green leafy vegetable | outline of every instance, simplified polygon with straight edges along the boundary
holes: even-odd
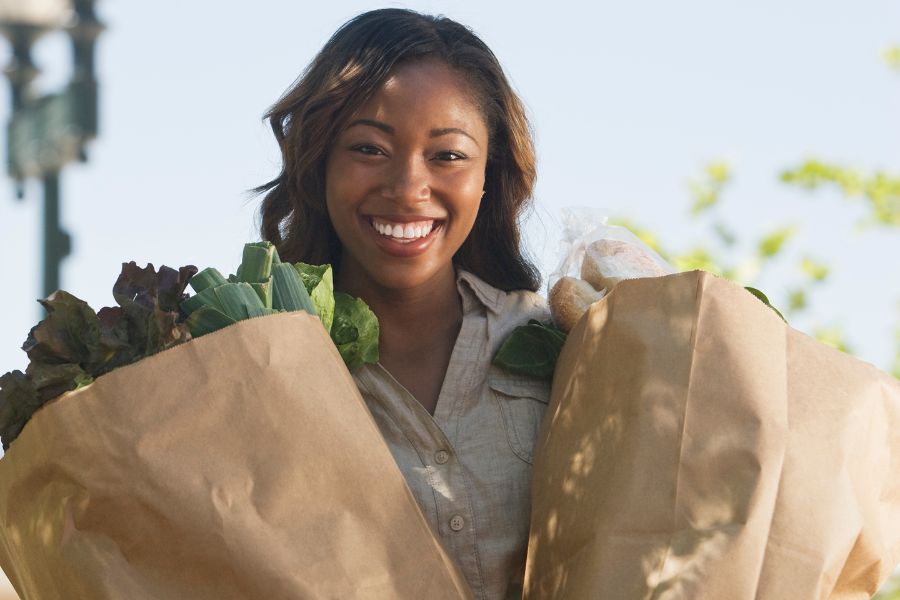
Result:
[[[366,362],[377,362],[379,331],[377,318],[363,301],[344,294],[334,292],[333,273],[331,265],[312,265],[300,262],[292,264],[282,263],[274,246],[269,241],[245,245],[242,262],[235,274],[226,278],[213,269],[205,269],[189,282],[198,294],[180,303],[182,310],[188,315],[187,323],[193,336],[198,337],[217,330],[243,319],[284,311],[302,310],[318,316],[325,329],[331,336],[348,368],[354,369]]]
[[[221,329],[237,322],[237,320],[233,319],[213,306],[210,305],[201,306],[191,313],[187,320],[187,324],[191,331],[194,337],[199,337],[208,333]]]
[[[17,370],[0,376],[0,435],[4,450],[8,449],[11,442],[18,436],[33,413],[42,405],[35,387],[25,374]]]
[[[512,373],[542,378],[552,378],[558,357],[566,340],[566,333],[549,323],[544,323],[532,318],[526,325],[515,328],[503,343],[494,357],[492,363]]]
[[[299,309],[318,316],[331,335],[350,370],[366,362],[377,362],[379,330],[377,318],[363,301],[334,291],[331,265],[282,264],[275,247],[267,241],[244,246],[241,265],[227,278],[211,267],[198,273],[196,267],[187,266],[177,270],[162,266],[158,273],[151,264],[141,269],[135,262],[125,263],[112,291],[118,306],[103,308],[96,314],[85,302],[62,290],[40,301],[48,315],[30,331],[23,347],[30,360],[25,373],[16,370],[0,377],[0,440],[6,450],[38,408],[48,401],[68,391],[90,384],[96,377],[160,351],[246,319]],[[189,282],[197,294],[189,298],[184,291]]]
[[[273,277],[274,305],[289,311],[298,310],[303,310],[312,314],[316,314],[316,307],[305,287],[301,278],[296,269],[291,265],[282,263],[273,268]]]
[[[240,281],[250,283],[266,282],[270,278],[273,264],[280,263],[277,252],[273,244],[269,242],[246,243],[243,252],[242,261],[238,271],[238,276]]]
[[[242,320],[286,311],[303,310],[315,315],[314,306],[298,274],[291,265],[282,264],[274,245],[269,242],[248,243],[243,248],[242,262],[234,275],[230,275],[227,279],[214,269],[206,269],[190,280],[190,285],[198,294],[181,302],[180,308],[187,314],[187,325],[194,337],[205,335]]]
[[[330,265],[314,265],[298,262],[293,265],[300,276],[326,331],[330,332],[333,324],[335,306],[333,278],[333,272]]]
[[[335,292],[334,297],[335,306],[333,324],[330,334],[348,368],[352,370],[365,363],[374,363],[378,361],[379,324],[376,316],[362,300],[341,292]]]
[[[0,377],[0,435],[4,449],[8,448],[37,409],[48,401],[66,392],[86,385],[102,374],[188,340],[190,336],[187,326],[181,322],[178,305],[186,296],[183,292],[189,278],[198,271],[191,265],[176,270],[163,266],[158,272],[150,265],[143,269],[132,262],[123,264],[122,271],[113,288],[113,295],[119,306],[102,308],[97,314],[83,301],[64,291],[58,291],[40,302],[47,312],[47,316],[31,330],[22,348],[30,359],[25,374],[15,370]]]
[[[198,293],[200,293],[206,289],[216,287],[227,282],[226,280],[218,270],[214,268],[206,268],[193,276],[190,281],[191,287]]]

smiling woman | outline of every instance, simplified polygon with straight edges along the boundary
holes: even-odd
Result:
[[[547,381],[510,376],[490,365],[497,348],[513,328],[533,318],[548,319],[545,301],[534,292],[540,286],[537,271],[521,250],[519,217],[530,204],[535,175],[535,157],[528,121],[495,56],[471,30],[451,20],[396,8],[368,12],[348,22],[332,37],[299,80],[267,113],[284,158],[280,175],[263,187],[262,232],[286,260],[334,264],[336,289],[362,298],[380,319],[379,364],[362,366],[351,373],[425,517],[480,599],[521,597],[529,526],[532,449],[550,395]]]

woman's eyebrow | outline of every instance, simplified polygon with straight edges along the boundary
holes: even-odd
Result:
[[[365,125],[369,126],[374,127],[389,134],[395,134],[395,129],[391,126],[382,122],[370,119],[357,119],[350,123],[347,127],[347,129],[359,125]]]
[[[370,126],[392,135],[396,132],[395,128],[383,122],[371,119],[358,119],[351,122],[346,129],[359,125],[363,125]],[[429,133],[429,137],[438,137],[453,133],[465,135],[471,139],[480,147],[480,145],[474,137],[464,130],[455,127],[432,129]]]
[[[429,137],[437,137],[453,133],[461,134],[468,137],[480,147],[477,140],[471,135],[463,129],[452,127],[449,128],[433,129],[429,132]]]

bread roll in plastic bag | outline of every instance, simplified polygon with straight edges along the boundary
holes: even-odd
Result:
[[[563,213],[562,257],[558,267],[550,277],[548,283],[548,293],[553,319],[557,326],[566,331],[571,330],[590,305],[600,299],[622,280],[673,274],[678,272],[656,252],[627,228],[608,224],[608,219],[593,212],[589,209],[566,209]]]

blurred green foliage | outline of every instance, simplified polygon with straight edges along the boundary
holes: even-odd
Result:
[[[845,197],[852,199],[862,198],[867,202],[870,214],[863,224],[868,225],[876,224],[896,227],[900,225],[900,176],[878,171],[867,173],[848,167],[824,162],[810,158],[797,167],[783,171],[780,176],[783,182],[810,190],[814,190],[825,187],[837,188]]]
[[[828,266],[809,257],[804,257],[801,262],[801,269],[804,274],[813,281],[820,282],[826,280],[829,274],[830,270]]]
[[[887,65],[894,70],[900,71],[900,45],[895,45],[885,49],[882,56]]]
[[[720,160],[709,163],[705,166],[700,177],[689,180],[688,184],[693,200],[691,213],[696,216],[716,205],[719,200],[722,190],[731,178],[731,167],[726,161]]]
[[[781,252],[787,241],[791,239],[797,232],[797,227],[792,224],[787,226],[782,226],[764,236],[758,243],[758,253],[760,257],[768,259],[776,256]]]

